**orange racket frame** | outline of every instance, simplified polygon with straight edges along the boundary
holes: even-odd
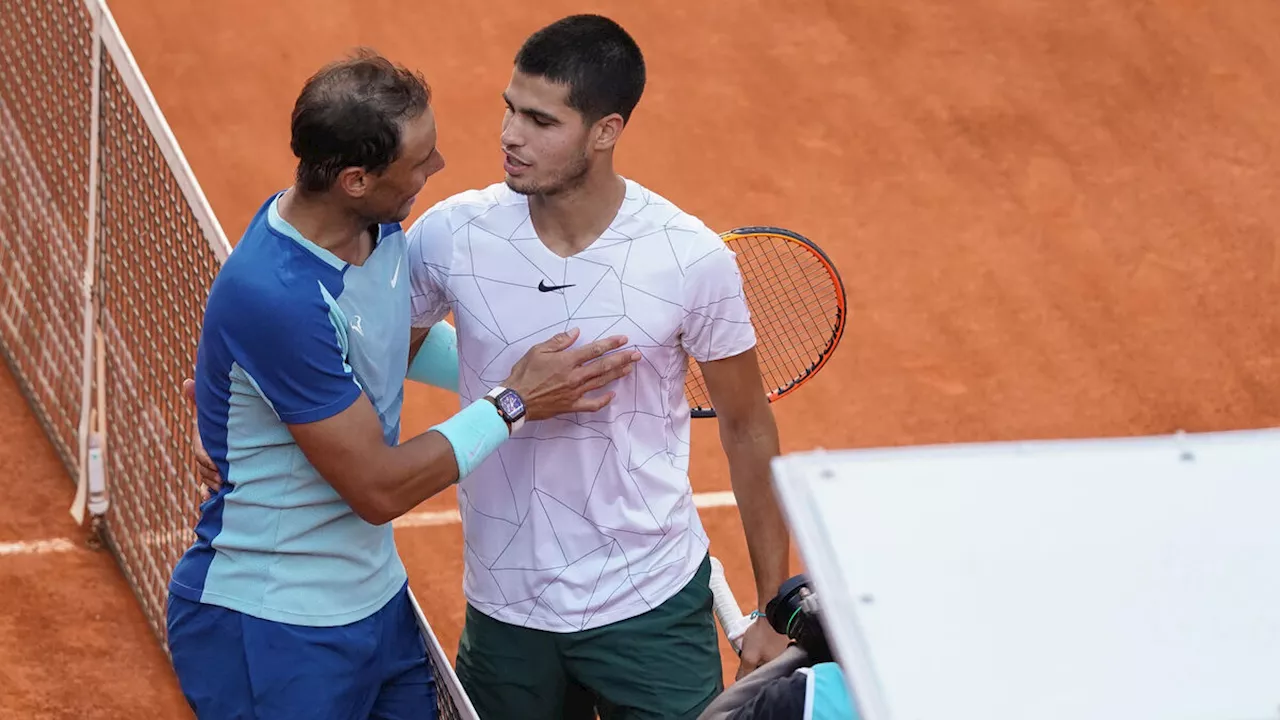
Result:
[[[756,241],[766,239],[771,242],[786,244],[791,251],[801,250],[818,261],[817,267],[825,271],[825,277],[810,279],[831,285],[835,307],[824,309],[833,311],[830,331],[821,347],[791,348],[787,355],[798,355],[806,359],[787,369],[788,380],[773,387],[764,387],[767,400],[771,403],[792,393],[815,376],[827,363],[841,340],[847,317],[845,288],[833,261],[814,242],[794,231],[772,226],[745,226],[722,232],[721,238],[742,257],[738,247],[749,240]],[[686,396],[689,400],[692,418],[712,418],[716,414],[698,364],[691,358],[686,379]],[[762,300],[754,296],[751,289],[757,286],[755,265],[739,263],[752,320],[766,316],[758,306]],[[778,344],[789,342],[786,337],[775,337],[757,325],[757,350],[762,366]],[[784,268],[777,268],[776,277],[789,278]],[[776,284],[779,280],[767,279]]]

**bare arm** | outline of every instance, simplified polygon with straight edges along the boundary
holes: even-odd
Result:
[[[361,394],[350,407],[324,420],[287,426],[305,457],[362,519],[376,525],[390,521],[447,487],[458,479],[458,467],[451,443],[438,432],[423,433],[395,447],[385,443],[380,422],[368,398]],[[222,480],[218,469],[203,446],[198,430],[193,421],[192,444],[200,483],[205,486],[205,497],[221,488]],[[185,379],[183,393],[194,407],[194,381]]]
[[[312,465],[348,503],[356,514],[369,523],[378,525],[391,521],[452,484],[458,479],[458,467],[451,444],[438,432],[426,432],[396,446],[388,446],[383,438],[381,424],[367,396],[361,395],[351,407],[329,418],[311,423],[288,426],[295,441]]]
[[[771,409],[764,394],[755,348],[735,356],[700,364],[718,420],[721,443],[728,462],[732,486],[743,524],[756,582],[757,608],[763,612],[765,604],[789,575],[790,535],[771,483],[769,462],[779,454],[778,432]]]
[[[391,521],[458,480],[458,468],[451,443],[438,432],[423,433],[397,446],[387,446],[383,438],[381,424],[368,398],[361,394],[350,407],[331,417],[311,423],[287,425],[293,437],[308,460],[363,520],[376,525]],[[205,487],[205,496],[220,489],[222,481],[219,471],[204,448],[197,429],[193,429],[193,452],[197,462],[198,478]],[[184,395],[194,404],[194,381],[186,379],[183,386]]]
[[[297,444],[312,465],[327,480],[361,518],[372,524],[383,524],[407,512],[459,479],[459,468],[454,447],[442,433],[431,430],[393,447],[383,440],[381,424],[369,400],[362,394],[351,407],[329,418],[311,423],[288,426]],[[635,351],[599,356],[626,343],[626,337],[607,338],[568,351],[578,332],[572,330],[535,346],[518,362],[503,385],[517,391],[525,401],[528,420],[536,420],[567,412],[591,412],[606,406],[613,398],[612,392],[591,399],[582,396],[628,373],[641,355]],[[493,417],[502,422],[495,407]]]
[[[788,576],[790,535],[771,483],[770,460],[779,453],[778,433],[771,409],[764,395],[755,348],[724,359],[699,363],[718,419],[721,442],[729,464],[731,483],[743,525],[756,584],[757,599],[756,608],[763,613],[768,602]],[[762,616],[751,624],[743,638],[738,678],[744,677],[756,668],[777,657],[788,646],[788,638],[775,632]]]

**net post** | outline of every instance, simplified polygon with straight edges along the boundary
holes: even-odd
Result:
[[[96,431],[93,426],[93,387],[96,375],[95,370],[98,318],[96,274],[98,255],[96,243],[98,232],[97,214],[99,174],[100,170],[99,151],[101,123],[101,89],[102,27],[103,8],[101,0],[85,0],[85,7],[92,21],[90,114],[86,225],[86,245],[82,289],[83,334],[82,339],[81,405],[78,439],[79,462],[76,494],[70,512],[76,523],[82,525],[88,497],[90,446],[91,434]]]

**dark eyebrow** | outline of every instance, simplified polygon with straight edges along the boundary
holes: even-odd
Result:
[[[532,108],[517,108],[511,101],[508,95],[504,92],[502,96],[507,106],[514,111],[526,116],[531,117],[542,122],[550,124],[558,124],[560,121],[555,116],[540,110]]]

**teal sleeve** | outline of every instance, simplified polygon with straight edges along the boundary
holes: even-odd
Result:
[[[447,322],[441,321],[431,327],[426,338],[409,365],[407,379],[456,392],[458,391],[458,363],[456,330]]]
[[[811,690],[806,706],[812,711],[807,716],[815,720],[860,720],[860,714],[848,691],[848,687],[840,666],[835,662],[826,662],[813,665],[811,671]]]

